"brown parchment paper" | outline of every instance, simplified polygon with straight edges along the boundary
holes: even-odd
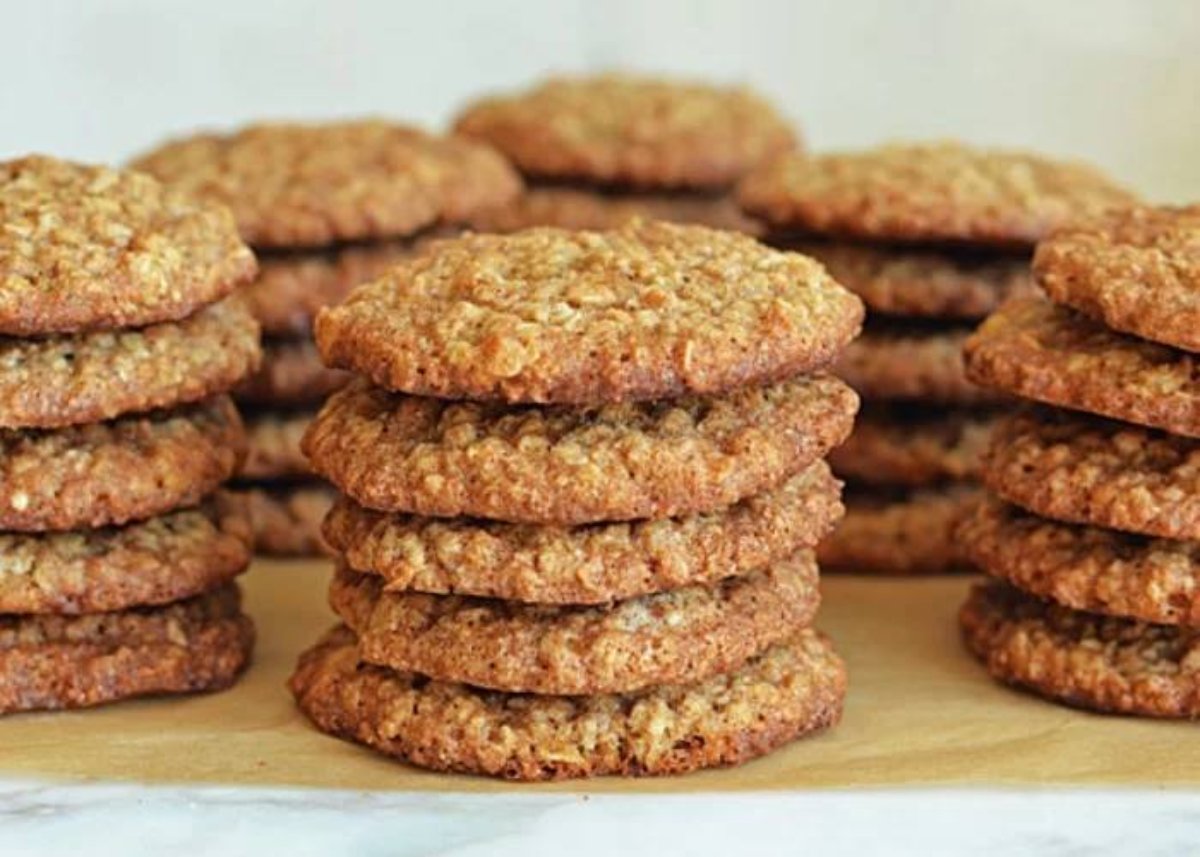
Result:
[[[295,711],[284,685],[297,653],[333,622],[323,597],[330,566],[323,562],[259,562],[245,579],[247,607],[260,626],[256,663],[236,688],[218,695],[132,702],[81,712],[0,717],[0,777],[351,788],[355,789],[484,791],[495,789],[664,792],[904,785],[1099,785],[1178,786],[1200,784],[1200,724],[1107,717],[1066,709],[993,684],[960,647],[953,616],[969,582],[965,578],[905,580],[829,577],[824,582],[825,601],[819,625],[833,636],[850,669],[851,689],[844,720],[837,729],[740,768],[679,778],[636,780],[603,779],[554,785],[514,785],[477,778],[424,773],[315,732]]]

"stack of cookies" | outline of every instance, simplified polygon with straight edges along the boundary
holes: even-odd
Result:
[[[967,369],[974,380],[1040,403],[1006,420],[997,430],[982,473],[990,495],[958,529],[971,560],[995,579],[975,587],[960,615],[965,641],[995,677],[1064,703],[1097,710],[1160,717],[1200,718],[1200,573],[1197,543],[1200,538],[1200,393],[1196,385],[1200,344],[1200,209],[1132,208],[1058,233],[1038,247],[1033,270],[1052,301],[1031,297],[1004,304],[967,343]]]
[[[218,491],[245,455],[245,433],[226,392],[256,367],[260,356],[257,324],[233,290],[255,274],[254,256],[240,241],[228,210],[196,203],[139,174],[31,157],[0,165],[0,502],[0,713],[89,706],[145,694],[210,690],[229,685],[249,660],[254,634],[233,581],[249,564],[253,546],[244,504]]]
[[[317,469],[343,491],[324,532],[341,557],[330,598],[343,623],[303,656],[290,684],[300,706],[319,728],[422,766],[528,780],[607,774],[668,774],[745,760],[838,720],[846,681],[840,660],[811,625],[818,602],[817,566],[811,548],[840,517],[839,487],[821,457],[850,432],[858,398],[844,383],[821,371],[859,330],[862,304],[809,259],[768,249],[748,237],[703,228],[636,222],[608,233],[540,229],[446,241],[317,317],[316,338],[325,361],[362,376],[330,399],[306,435],[304,447]]]
[[[1012,152],[979,150],[951,143],[927,145],[895,145],[861,152],[825,155],[809,159],[787,156],[753,173],[739,189],[746,211],[767,221],[773,243],[812,255],[864,300],[871,313],[863,336],[849,347],[838,371],[864,398],[864,409],[851,439],[830,458],[836,473],[849,481],[846,521],[820,548],[821,563],[838,569],[887,574],[936,573],[964,568],[963,556],[953,538],[953,525],[978,494],[977,465],[998,411],[1007,406],[1005,394],[970,384],[963,371],[961,350],[971,325],[1012,294],[1032,292],[1028,267],[1033,245],[1048,230],[1082,214],[1128,200],[1128,195],[1091,168]]]
[[[473,218],[473,227],[482,231],[508,232],[541,225],[578,229],[610,229],[636,217],[705,225],[753,233],[758,225],[741,213],[729,190],[742,176],[764,161],[797,146],[793,130],[765,100],[750,91],[654,78],[608,75],[596,77],[551,79],[528,91],[484,99],[469,107],[456,122],[456,131],[493,145],[516,164],[533,186],[523,197]]]
[[[312,318],[321,307],[341,301],[353,286],[376,277],[407,256],[428,236],[463,223],[479,211],[507,203],[521,191],[520,179],[502,158],[484,146],[455,138],[436,137],[414,128],[376,121],[315,125],[267,124],[248,127],[230,135],[201,135],[169,143],[137,160],[135,166],[198,197],[227,205],[234,213],[242,236],[260,255],[262,273],[247,294],[265,335],[263,367],[235,392],[246,416],[250,451],[239,477],[250,501],[259,552],[276,555],[310,555],[321,551],[320,522],[332,501],[332,490],[314,476],[298,446],[305,428],[322,401],[345,383],[346,374],[323,366],[311,338]]]

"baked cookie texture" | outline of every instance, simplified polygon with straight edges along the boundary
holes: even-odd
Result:
[[[247,405],[271,408],[294,408],[319,405],[331,394],[346,384],[350,376],[343,371],[327,368],[323,363],[311,339],[266,340],[263,344],[263,358],[258,370],[240,383],[233,392],[239,402]]]
[[[1038,246],[1033,267],[1039,283],[1052,300],[1076,309],[1114,329],[1190,351],[1200,350],[1200,206],[1184,207],[1134,207],[1115,212],[1090,223],[1059,231]]]
[[[1066,704],[1105,712],[1155,717],[1196,719],[1200,714],[1200,695],[1197,691],[1197,663],[1200,658],[1200,635],[1195,628],[1147,623],[1080,612],[1036,598],[998,581],[976,585],[959,615],[966,645],[998,680],[1025,687]]]
[[[240,240],[231,215],[224,207],[201,203],[144,175],[36,156],[0,163],[0,323],[0,335],[27,337],[142,326],[181,320],[224,296],[253,277],[257,268],[252,253]]]
[[[343,304],[318,314],[316,339],[327,364],[359,372],[387,389],[421,395],[537,403],[589,404],[724,392],[744,384],[764,383],[824,367],[860,331],[862,303],[806,257],[772,250],[747,237],[695,226],[635,222],[609,232],[573,232],[547,228],[506,235],[472,235],[401,265],[384,278],[358,288]]]
[[[776,158],[746,177],[737,191],[744,210],[777,228],[884,242],[906,241],[932,243],[956,242],[1005,247],[1029,247],[1056,229],[1135,201],[1134,195],[1091,166],[1014,151],[973,148],[958,142],[921,144],[896,143],[869,150]]]
[[[876,406],[864,410],[857,419],[854,430],[844,443],[830,452],[828,461],[840,475],[863,485],[900,486],[918,487],[978,478],[981,458],[988,447],[996,416],[991,412],[970,410],[930,411],[925,406],[905,407]]]
[[[527,91],[482,99],[466,109],[455,122],[455,131],[488,142],[509,157],[524,174],[540,178],[570,179],[647,188],[718,188],[730,186],[757,164],[798,145],[794,132],[766,101],[746,89],[717,87],[682,81],[609,74],[600,76],[550,79]]]
[[[317,557],[330,552],[321,532],[321,525],[335,498],[335,491],[324,483],[308,481],[242,486],[240,491],[247,499],[257,553],[277,557]]]
[[[386,591],[468,595],[542,604],[604,604],[690,585],[707,584],[756,570],[818,544],[841,516],[840,485],[823,462],[817,462],[779,486],[712,513],[566,527],[512,524],[478,519],[438,519],[372,511],[342,497],[324,521],[323,535],[351,569],[381,577]]]
[[[309,429],[302,446],[317,472],[365,507],[437,517],[472,516],[504,521],[568,526],[606,521],[669,517],[720,509],[777,484],[815,462],[850,433],[858,398],[841,381],[818,374],[759,388],[747,387],[721,398],[691,398],[603,406],[595,408],[543,408],[449,401],[392,394],[359,381],[331,397]]]
[[[307,125],[286,123],[253,125],[230,134],[203,134],[170,142],[136,160],[133,166],[200,199],[221,203],[232,210],[243,239],[256,248],[316,247],[345,242],[401,238],[442,222],[461,223],[474,211],[505,203],[520,193],[521,180],[502,158],[486,146],[464,140],[434,136],[413,127],[374,120]]]
[[[313,414],[306,411],[293,412],[274,411],[249,413],[246,417],[248,453],[238,475],[241,480],[252,481],[312,478],[312,471],[301,449],[301,441]]]
[[[378,751],[433,770],[481,774],[518,780],[552,780],[610,774],[637,776],[680,774],[706,767],[740,764],[804,735],[833,725],[840,719],[846,680],[844,666],[827,642],[814,631],[800,630],[792,640],[771,648],[735,671],[691,686],[664,686],[628,695],[544,696],[491,692],[361,664],[352,633],[340,626],[303,655],[289,685],[302,711],[323,731],[370,746]]]
[[[330,604],[358,639],[358,652],[365,661],[435,679],[512,692],[563,695],[632,692],[663,684],[692,684],[731,670],[812,623],[819,601],[816,564],[811,553],[802,553],[754,572],[708,585],[693,585],[599,606],[533,605],[470,597],[384,592],[381,578],[343,570],[335,576],[330,593]]]

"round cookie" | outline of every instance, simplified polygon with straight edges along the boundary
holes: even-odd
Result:
[[[917,487],[974,478],[978,475],[980,460],[987,447],[995,416],[985,411],[954,410],[941,412],[918,408],[868,406],[856,421],[854,430],[844,443],[830,452],[828,460],[838,475],[861,484]]]
[[[579,404],[674,397],[690,393],[714,394],[752,383],[765,383],[826,366],[861,328],[862,304],[807,257],[772,250],[745,236],[698,227],[652,222],[633,222],[610,232],[573,232],[546,228],[507,235],[474,235],[442,243],[375,282],[358,288],[342,305],[319,313],[314,331],[326,364],[359,372],[384,388],[418,395],[517,402]]]
[[[0,533],[0,613],[36,613],[77,614],[120,610],[135,606],[161,604],[184,599],[226,583],[245,570],[252,556],[252,538],[245,502],[226,494],[219,494],[201,507],[174,512],[124,527],[38,535]]]
[[[386,590],[468,595],[534,603],[567,604],[602,604],[694,584],[710,583],[763,567],[816,544],[841,517],[840,486],[820,460],[780,486],[711,514],[565,528],[462,519],[440,519],[374,512],[342,497],[323,524],[326,540],[353,570],[380,575]]]
[[[592,409],[540,408],[457,402],[390,394],[359,381],[333,395],[311,425],[302,445],[315,470],[360,504],[375,509],[441,517],[469,516],[524,523],[567,525],[666,517],[716,510],[777,485],[821,457],[849,434],[858,402],[852,391],[838,380],[824,375],[798,378],[769,387],[740,389],[722,398],[690,398],[649,403],[629,403]]]
[[[219,690],[231,685],[249,661],[254,639],[254,623],[240,611],[240,596],[235,584],[228,584],[206,594],[163,606],[76,616],[38,615],[34,616],[0,615],[0,714],[22,711],[82,708],[140,696]]]
[[[35,156],[0,163],[0,335],[22,337],[141,326],[181,319],[224,297],[255,274],[254,254],[240,241],[231,215],[224,207],[198,203],[144,175]]]
[[[320,557],[330,552],[321,534],[321,524],[337,495],[330,486],[317,482],[303,482],[243,488],[239,491],[248,500],[256,552],[263,555],[279,557]]]
[[[992,497],[980,503],[960,524],[956,533],[970,561],[992,576],[1004,579],[1024,591],[1078,610],[1156,623],[1200,626],[1200,543],[1138,536],[1102,528],[1059,523],[1029,513]]]
[[[1194,352],[1200,348],[1200,214],[1200,204],[1185,208],[1138,207],[1113,213],[1093,223],[1055,233],[1038,247],[1033,266],[1039,282],[1053,301],[1069,305],[1115,329]]]
[[[1200,539],[1200,442],[1108,420],[1041,408],[1014,415],[997,425],[982,471],[987,486],[1005,499],[1045,517],[1176,539]]]
[[[855,490],[846,494],[846,516],[832,534],[818,545],[817,556],[822,569],[831,571],[872,574],[909,575],[957,572],[967,569],[963,552],[954,535],[954,529],[963,514],[970,510],[981,494],[974,485],[951,485],[945,487],[916,490],[911,492],[872,492]]]
[[[257,325],[241,300],[231,296],[182,321],[164,323],[140,329],[98,332],[35,340],[9,339],[0,341],[0,428],[53,428],[97,422],[136,412],[140,412],[196,401],[227,390],[257,367],[260,356]]]
[[[199,503],[233,475],[246,455],[245,433],[235,406],[226,396],[178,409],[124,417],[112,422],[91,424],[48,431],[21,430],[0,431],[0,530],[17,531],[73,530],[123,524]]]
[[[622,191],[603,192],[589,187],[542,186],[532,188],[508,205],[484,212],[472,219],[471,224],[476,231],[506,233],[539,226],[548,226],[570,229],[604,230],[616,228],[634,219],[659,220],[735,231],[757,236],[761,233],[760,224],[742,213],[735,200],[727,194],[685,192],[665,193]]]
[[[170,142],[136,160],[133,166],[201,199],[222,203],[232,209],[243,238],[256,247],[312,247],[342,242],[405,237],[443,220],[460,223],[476,211],[505,203],[521,191],[520,177],[494,152],[481,145],[428,134],[413,127],[371,120],[318,124],[264,124],[250,126],[230,135],[204,134]]]
[[[349,380],[349,375],[339,370],[327,368],[322,362],[314,343],[308,339],[267,340],[262,343],[263,358],[258,370],[240,383],[233,392],[239,403],[278,408],[317,405]]]
[[[1134,196],[1093,167],[1079,163],[1054,160],[1018,151],[973,148],[956,142],[916,144],[899,143],[866,150],[826,154],[813,157],[790,156],[775,159],[750,174],[738,188],[742,208],[777,228],[878,241],[965,242],[980,245],[1031,246],[1055,229],[1103,211],[1135,201]]]
[[[956,328],[936,328],[877,320],[868,325],[863,334],[847,346],[834,371],[870,402],[916,402],[949,406],[990,405],[1006,401],[1007,397],[993,390],[978,386],[967,379],[963,364],[962,349],[969,332]]]
[[[772,648],[732,673],[688,687],[659,687],[631,695],[548,697],[490,692],[361,664],[350,631],[338,627],[302,656],[289,685],[300,708],[322,731],[366,745],[380,752],[426,768],[532,781],[603,775],[668,775],[749,761],[799,737],[831,726],[840,719],[846,684],[845,668],[826,640],[812,630],[799,631],[791,641]]]
[[[1000,254],[969,248],[916,249],[903,246],[887,246],[783,238],[771,242],[812,257],[821,262],[835,279],[860,297],[870,311],[902,317],[970,321],[986,317],[1009,296],[1034,293],[1035,289],[1027,255],[1021,254]]]
[[[244,463],[238,474],[239,479],[251,481],[312,478],[311,468],[301,449],[302,438],[314,414],[308,411],[282,412],[255,412],[246,415],[246,431],[249,450]]]
[[[1161,429],[1181,436],[1200,437],[1200,390],[1194,381],[1200,372],[1198,360],[1188,353],[1117,333],[1077,313],[1039,298],[1011,299],[968,339],[964,351],[968,376],[973,382],[1026,398]]]
[[[631,692],[667,684],[692,684],[732,670],[811,623],[818,607],[817,566],[810,552],[804,552],[767,568],[708,586],[695,585],[607,605],[591,606],[530,605],[472,597],[384,592],[381,578],[342,570],[330,588],[330,605],[357,637],[360,657],[367,662],[440,680],[511,692],[563,695]]]
[[[1001,582],[976,585],[959,615],[966,645],[986,666],[992,676],[1004,682],[1029,688],[1038,694],[1068,705],[1104,712],[1155,717],[1196,719],[1200,714],[1200,678],[1196,665],[1200,657],[1200,630],[1144,623],[1080,612],[1037,599]]]
[[[626,75],[550,79],[525,92],[483,99],[468,107],[455,123],[456,131],[491,143],[511,159],[524,174],[543,178],[570,179],[645,187],[709,188],[730,186],[755,165],[796,145],[794,133],[769,104],[748,90]]]

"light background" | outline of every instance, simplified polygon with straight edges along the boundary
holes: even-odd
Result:
[[[120,161],[167,135],[199,127],[228,126],[259,117],[301,118],[375,113],[433,124],[443,123],[473,94],[523,83],[547,71],[619,67],[667,71],[752,83],[776,99],[818,148],[870,145],[885,139],[958,136],[979,143],[1028,147],[1091,159],[1153,198],[1174,201],[1200,199],[1200,0],[758,0],[529,0],[522,2],[255,0],[0,0],[0,157],[36,150],[85,159]]]

